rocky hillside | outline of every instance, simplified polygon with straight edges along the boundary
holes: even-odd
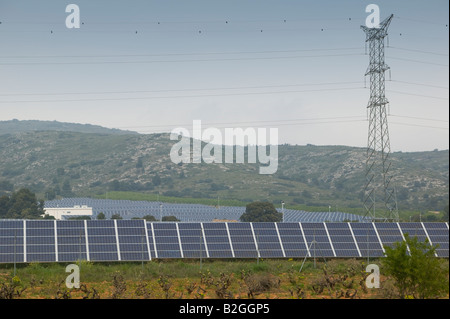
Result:
[[[236,199],[245,201],[266,200],[278,203],[283,200],[290,206],[295,205],[312,208],[332,206],[333,210],[347,208],[362,208],[362,190],[364,183],[365,149],[343,146],[301,146],[279,145],[279,169],[275,175],[258,175],[259,164],[173,164],[170,159],[170,149],[175,142],[170,140],[168,134],[145,135],[104,130],[100,133],[79,132],[74,125],[70,130],[26,131],[15,129],[6,134],[0,127],[0,185],[12,185],[16,188],[28,187],[43,197],[51,199],[57,196],[91,196],[109,191],[127,191],[144,192],[178,197]],[[449,153],[447,149],[443,151],[392,154],[393,168],[400,209],[415,211],[422,210],[441,210],[448,203]]]

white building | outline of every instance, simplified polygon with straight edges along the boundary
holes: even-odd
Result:
[[[45,213],[44,215],[46,214],[50,216],[53,216],[56,220],[67,219],[71,217],[88,216],[92,216],[93,214],[93,208],[85,205],[82,206],[66,207],[44,208]]]

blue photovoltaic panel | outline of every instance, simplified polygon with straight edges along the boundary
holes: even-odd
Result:
[[[184,258],[206,258],[207,254],[205,244],[205,240],[202,229],[202,223],[178,223],[181,244]]]
[[[58,261],[64,262],[66,261],[70,261],[74,262],[80,260],[87,260],[88,258],[86,252],[86,245],[85,226],[84,221],[57,221],[57,229],[58,251]]]
[[[277,225],[282,242],[286,257],[291,258],[296,258],[294,257],[302,258],[307,257],[308,253],[303,235],[302,235],[299,223],[278,223]]]
[[[115,229],[114,222],[113,220],[98,220],[96,221],[87,221],[88,244],[90,260],[93,261],[119,261],[119,254],[117,249],[117,245]]]
[[[430,238],[430,240],[433,246],[437,246],[436,252],[438,257],[449,257],[449,231],[445,223],[424,223],[425,228]]]
[[[232,258],[233,256],[230,244],[230,240],[228,234],[225,223],[203,223],[204,230],[210,258]]]
[[[311,256],[322,257],[334,257],[331,245],[323,223],[301,223],[303,230],[310,252]]]
[[[355,243],[355,239],[353,238],[352,233],[349,227],[348,223],[325,223],[335,252],[337,257],[359,257],[359,253]]]
[[[359,257],[358,248],[362,258],[384,256],[381,244],[391,246],[396,242],[402,242],[404,233],[412,237],[416,236],[422,241],[429,237],[431,244],[438,247],[435,254],[439,257],[449,257],[449,233],[447,223],[292,223],[152,223],[141,220],[64,221],[30,220],[23,221],[11,220],[0,220],[0,263],[27,262],[74,262],[78,260],[105,261],[131,261],[150,260],[149,251],[152,258],[258,258],[329,257]]]
[[[408,223],[399,223],[399,225],[403,234],[408,234],[410,238],[417,237],[419,241],[424,242],[427,240],[427,237],[424,229],[423,228],[421,223],[414,222],[414,223],[410,222]]]
[[[23,233],[23,221],[16,221],[0,220],[0,263],[5,263],[24,262],[24,251],[23,242],[24,238]]]
[[[395,242],[402,242],[403,240],[402,234],[399,229],[397,223],[374,223],[383,245],[384,246],[394,247]]]
[[[255,240],[252,232],[250,223],[228,223],[229,230],[234,252],[236,258],[257,258],[258,255],[255,244]]]
[[[374,227],[372,223],[352,223],[350,224],[357,243],[362,257],[380,257],[384,256],[383,250],[377,235],[376,234]]]
[[[121,260],[126,261],[136,261],[149,260],[148,248],[147,241],[147,235],[145,229],[145,220],[117,220],[117,225],[119,244]]]
[[[182,256],[181,254],[176,223],[152,223],[153,227],[158,258],[181,258]]]
[[[279,258],[284,257],[282,249],[280,243],[280,239],[276,228],[274,223],[252,223],[256,241],[258,246],[258,250],[260,257],[265,258]]]
[[[30,220],[26,220],[26,258],[27,262],[56,262],[55,241],[55,234],[54,221]]]

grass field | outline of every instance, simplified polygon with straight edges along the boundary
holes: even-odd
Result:
[[[388,278],[383,276],[381,266],[381,289],[366,289],[365,280],[368,275],[365,271],[367,260],[343,259],[309,261],[291,260],[271,260],[163,260],[141,263],[94,263],[83,261],[76,264],[80,266],[81,289],[68,289],[65,284],[66,278],[69,274],[65,272],[67,264],[60,263],[44,264],[33,263],[25,265],[20,263],[15,270],[13,265],[0,265],[0,298],[29,299],[338,299],[368,299],[391,298],[393,294],[393,287]],[[372,260],[369,262],[380,265],[380,261]]]

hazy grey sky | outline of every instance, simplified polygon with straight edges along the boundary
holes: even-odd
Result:
[[[366,146],[368,125],[365,113],[370,91],[365,87],[364,76],[370,58],[365,53],[365,34],[360,28],[367,16],[366,5],[373,3],[380,7],[382,19],[394,13],[394,18],[389,29],[389,46],[386,50],[386,62],[391,68],[386,94],[390,104],[390,134],[393,151],[417,151],[449,148],[448,65],[448,22],[449,2],[445,0],[417,1],[390,1],[330,0],[308,1],[280,0],[232,0],[90,1],[84,0],[56,1],[0,1],[0,120],[31,119],[84,123],[134,130],[144,133],[168,131],[180,126],[190,129],[193,120],[201,120],[205,127],[278,127],[279,143]],[[80,29],[67,29],[65,8],[72,2],[80,7],[82,25]]]

